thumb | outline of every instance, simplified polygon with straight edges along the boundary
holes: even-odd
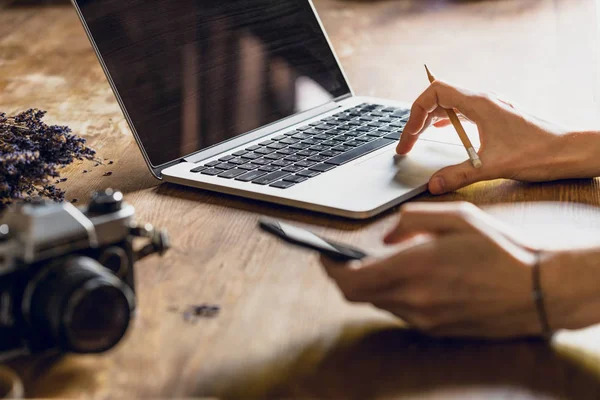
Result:
[[[485,179],[481,168],[479,169],[474,168],[470,160],[468,160],[462,163],[444,168],[434,174],[430,180],[428,185],[430,193],[438,195],[448,193]]]

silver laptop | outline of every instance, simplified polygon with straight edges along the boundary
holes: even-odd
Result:
[[[307,0],[235,0],[219,1],[197,0],[72,0],[151,172],[159,179],[183,185],[352,218],[367,218],[423,192],[432,173],[445,166],[463,161],[468,157],[454,133],[446,131],[426,132],[408,157],[395,157],[395,147],[409,115],[409,105],[393,101],[354,96],[311,2]],[[418,79],[427,82],[424,72]]]

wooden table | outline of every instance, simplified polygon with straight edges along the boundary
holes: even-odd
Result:
[[[170,230],[174,247],[164,259],[152,258],[138,265],[139,316],[125,341],[115,350],[103,356],[24,359],[12,364],[24,377],[29,397],[119,398],[215,396],[233,398],[298,397],[437,399],[494,398],[600,398],[598,330],[559,335],[552,348],[531,340],[498,343],[429,339],[403,328],[400,322],[372,308],[347,304],[323,273],[313,255],[285,246],[256,231],[256,219],[263,214],[299,223],[329,237],[367,247],[378,247],[384,231],[395,223],[394,211],[361,223],[161,183],[151,177],[74,12],[67,3],[45,2],[43,7],[17,1],[0,9],[0,110],[11,112],[36,107],[48,110],[48,121],[71,125],[74,131],[86,137],[101,156],[115,162],[108,166],[76,165],[64,171],[68,198],[84,202],[89,192],[107,187],[121,188],[141,219]],[[493,90],[538,114],[572,125],[598,127],[600,75],[595,0],[509,0],[493,1],[399,0],[365,1],[319,0],[314,1],[357,93],[411,101],[427,84],[422,67],[424,60],[442,77],[472,87]],[[597,211],[582,204],[600,205],[598,181],[584,180],[531,185],[507,181],[484,182],[442,197],[422,196],[418,200],[433,201],[466,200],[482,206],[494,205],[494,213],[532,230],[548,225],[562,233],[565,226],[597,218]],[[217,318],[190,324],[172,309],[205,302],[220,304],[223,310]],[[564,202],[555,207],[560,215],[534,203],[512,204],[542,200]],[[531,214],[547,224],[531,225]],[[572,239],[577,239],[579,230],[574,226]]]

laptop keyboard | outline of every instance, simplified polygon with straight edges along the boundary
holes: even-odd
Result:
[[[190,172],[261,185],[268,185],[275,188],[286,189],[327,172],[390,144],[398,141],[409,116],[409,110],[405,109],[365,103],[257,144],[195,168]]]

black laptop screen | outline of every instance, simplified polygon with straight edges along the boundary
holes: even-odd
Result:
[[[158,166],[295,114],[321,105],[350,92],[347,84],[308,1],[300,0],[77,0],[94,42],[153,166]]]

